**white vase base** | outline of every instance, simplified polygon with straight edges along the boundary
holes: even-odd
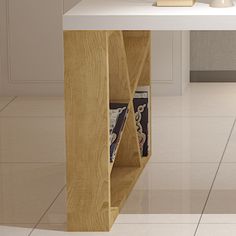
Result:
[[[233,7],[234,5],[234,4],[232,0],[213,0],[210,5],[211,7],[216,8],[222,8]]]

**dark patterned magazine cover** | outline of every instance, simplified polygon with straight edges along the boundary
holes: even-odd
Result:
[[[128,109],[128,104],[124,103],[110,103],[110,161],[113,163],[115,158],[117,149],[117,145],[119,141],[120,137],[120,133],[122,132],[126,118]]]
[[[148,156],[149,148],[148,142],[149,144],[148,135],[148,127],[149,123],[148,116],[148,91],[136,91],[135,93],[133,102],[134,104],[135,118],[138,135],[141,156]]]

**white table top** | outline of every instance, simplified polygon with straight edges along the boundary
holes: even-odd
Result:
[[[159,7],[153,6],[153,1],[147,0],[83,0],[70,10],[64,15],[63,24],[64,30],[236,30],[236,6],[229,8],[212,8],[206,3],[197,2],[193,7]]]

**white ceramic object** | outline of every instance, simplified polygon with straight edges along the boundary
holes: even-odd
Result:
[[[218,8],[233,7],[234,5],[233,1],[231,0],[213,0],[210,5],[211,7]]]

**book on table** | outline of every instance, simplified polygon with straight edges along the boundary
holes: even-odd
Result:
[[[156,6],[159,7],[190,7],[194,5],[196,1],[194,0],[156,0]]]

